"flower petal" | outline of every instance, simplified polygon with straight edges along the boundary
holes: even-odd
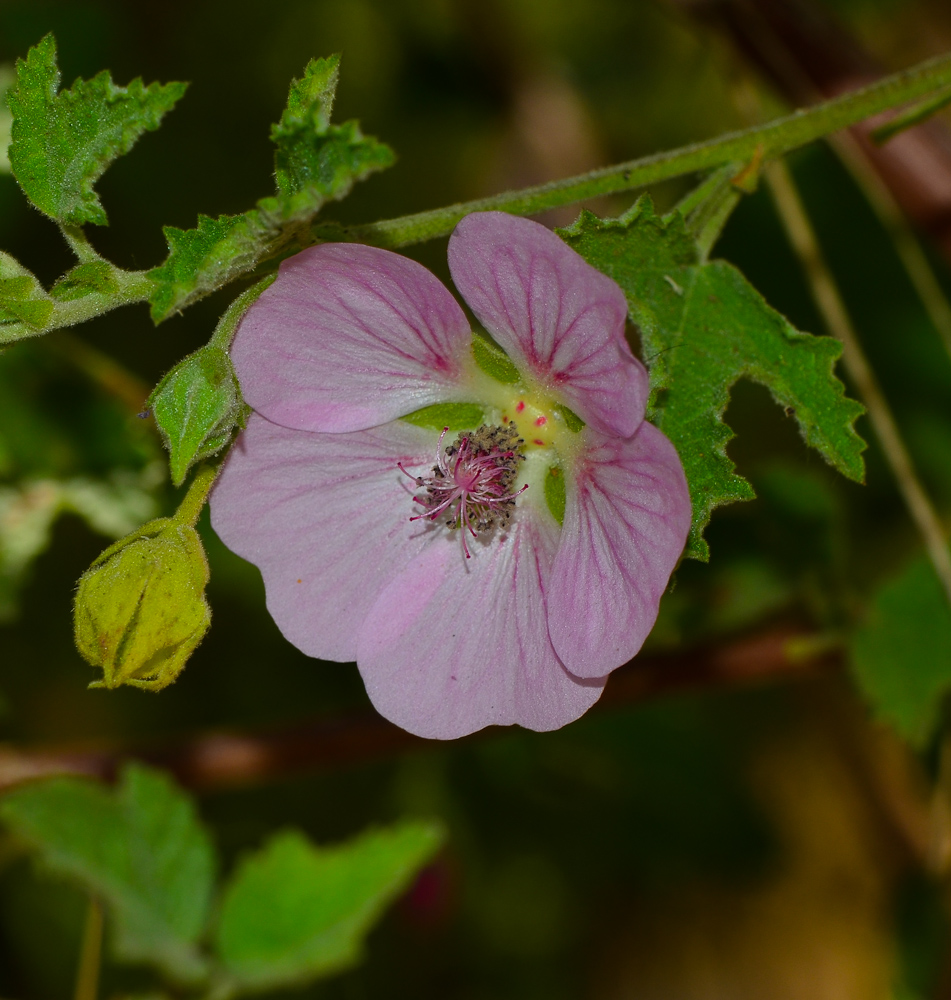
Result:
[[[623,293],[615,282],[595,269],[545,227],[532,221],[498,212],[471,213],[458,224],[448,244],[449,267],[456,287],[483,325],[522,371],[553,392],[585,421],[602,432],[631,436],[643,419],[648,389],[647,371],[632,355],[623,331],[628,307]]]
[[[431,539],[438,527],[424,522],[409,523],[414,511],[412,482],[396,467],[399,460],[409,469],[420,471],[432,463],[436,435],[402,422],[347,434],[321,434],[291,430],[253,414],[231,453],[210,497],[212,525],[226,545],[260,569],[266,588],[267,607],[285,637],[305,653],[328,660],[351,661],[356,658],[358,630],[381,590]]]
[[[437,278],[417,262],[388,251],[363,245],[325,244],[306,249],[281,264],[278,278],[249,309],[238,329],[231,352],[245,399],[252,407],[273,422],[302,430],[344,432],[378,425],[436,402],[464,397],[459,390],[470,357],[471,329],[459,304]]]
[[[578,677],[601,677],[636,655],[656,619],[660,599],[683,549],[691,520],[691,505],[682,466],[672,443],[646,420],[631,439],[606,437],[589,431],[589,447],[573,476],[566,477],[568,496],[560,546],[554,560],[548,596],[549,631],[556,651],[570,671]]]
[[[406,730],[428,738],[451,739],[491,725],[519,724],[539,732],[558,728],[582,715],[598,698],[606,680],[581,680],[567,673],[551,646],[546,622],[545,591],[558,533],[554,523],[534,518],[526,507],[505,536],[468,540],[472,558],[464,559],[459,535],[447,535],[422,551],[381,593],[360,632],[357,661],[369,695],[379,712]]]

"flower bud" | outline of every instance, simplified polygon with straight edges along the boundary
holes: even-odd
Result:
[[[103,679],[89,686],[113,688],[126,684],[156,692],[174,681],[209,627],[211,614],[203,592],[209,578],[208,564],[198,534],[192,526],[170,518],[159,518],[148,523],[104,551],[80,579],[75,602],[75,637],[78,650],[89,663],[103,669]]]

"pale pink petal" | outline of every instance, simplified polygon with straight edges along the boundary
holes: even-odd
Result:
[[[367,613],[386,584],[425,547],[439,529],[436,525],[408,520],[418,509],[413,501],[414,483],[396,467],[399,460],[416,474],[433,464],[436,434],[399,421],[369,430],[342,434],[321,434],[287,429],[252,414],[247,427],[231,451],[210,499],[212,525],[226,545],[259,568],[265,582],[267,607],[284,636],[306,654],[328,660],[351,661],[356,657],[358,631]]]
[[[545,588],[557,541],[557,525],[534,519],[528,508],[522,509],[505,537],[484,536],[468,542],[473,558],[465,560],[458,533],[448,534],[421,552],[386,587],[371,610],[359,637],[358,662],[369,696],[380,713],[408,731],[427,738],[451,739],[491,725],[517,724],[539,731],[556,729],[581,716],[598,698],[606,680],[581,680],[566,671],[553,650],[548,634],[545,607]]]
[[[547,228],[530,220],[496,212],[470,214],[459,223],[450,239],[448,253],[450,270],[457,289],[489,333],[509,355],[516,366],[554,394],[590,425],[607,433],[630,436],[643,419],[648,389],[647,371],[632,355],[623,332],[628,305],[618,284],[588,264]]]
[[[376,426],[430,404],[466,396],[459,387],[470,353],[471,329],[459,304],[434,275],[414,261],[391,252],[363,245],[325,244],[309,248],[281,263],[278,278],[249,309],[239,326],[231,352],[246,402],[271,421],[302,430],[341,432]]]
[[[637,653],[654,623],[661,598],[684,547],[691,519],[690,499],[680,460],[668,438],[646,421],[631,439],[602,436],[588,430],[589,447],[571,476],[566,476],[567,504],[560,544],[554,561],[548,593],[549,631],[556,651],[571,672],[580,677],[600,677],[624,663]]]

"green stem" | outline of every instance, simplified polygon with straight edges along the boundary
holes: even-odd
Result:
[[[221,317],[209,341],[209,345],[213,345],[226,351],[230,349],[236,328],[244,314],[250,306],[261,294],[268,287],[276,280],[277,274],[273,273],[259,281],[236,298]]]
[[[203,463],[198,469],[182,502],[171,519],[178,524],[194,527],[206,502],[209,493],[217,477],[224,455],[216,461]]]
[[[464,216],[475,211],[500,210],[519,215],[530,215],[590,198],[631,190],[682,175],[716,167],[731,161],[749,162],[759,155],[765,163],[824,136],[856,124],[873,115],[927,95],[951,84],[951,55],[943,55],[883,79],[871,85],[763,125],[736,132],[713,139],[541,185],[370,224],[342,228],[346,238],[383,247],[396,248],[447,235]]]
[[[43,327],[31,327],[24,323],[18,324],[12,328],[0,329],[0,346],[46,334],[56,330],[80,324],[119,307],[148,301],[154,286],[146,271],[127,271],[115,267],[111,275],[118,285],[118,290],[110,295],[90,294],[75,300],[55,303],[52,312]]]
[[[98,988],[101,959],[103,930],[103,913],[101,903],[94,897],[90,897],[83,935],[74,996],[74,1000],[96,1000]]]

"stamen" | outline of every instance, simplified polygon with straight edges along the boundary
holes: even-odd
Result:
[[[453,444],[443,449],[443,442],[449,427],[444,427],[437,443],[436,460],[430,476],[413,476],[399,462],[397,466],[425,492],[413,497],[426,511],[409,520],[427,519],[433,521],[448,512],[446,523],[451,529],[463,528],[463,547],[467,559],[471,557],[465,537],[466,531],[475,537],[481,532],[508,525],[514,511],[516,497],[528,488],[527,484],[511,493],[519,462],[525,460],[520,448],[526,443],[518,434],[515,424],[510,422],[505,426],[480,426],[476,431],[460,433]]]

